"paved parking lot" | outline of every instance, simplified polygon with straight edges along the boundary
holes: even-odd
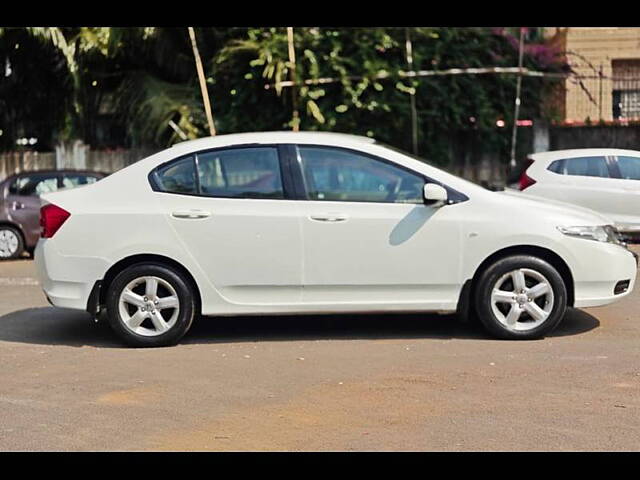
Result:
[[[639,450],[640,439],[640,291],[608,307],[570,311],[560,327],[545,340],[526,342],[492,340],[476,327],[459,323],[452,316],[414,315],[263,317],[201,320],[176,348],[136,349],[121,347],[106,325],[95,325],[86,313],[49,307],[38,285],[32,260],[0,262],[0,450],[359,450],[538,450]]]

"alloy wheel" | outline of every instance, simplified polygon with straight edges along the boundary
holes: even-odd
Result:
[[[8,258],[16,254],[19,244],[19,240],[16,233],[12,230],[6,229],[2,229],[0,232],[0,258]]]
[[[146,276],[136,278],[127,284],[120,294],[118,304],[120,316],[126,328],[136,334],[149,337],[161,335],[170,330],[176,323],[180,310],[180,302],[176,290],[164,279],[154,276]]]
[[[521,268],[507,273],[501,276],[494,285],[491,294],[491,308],[498,321],[509,330],[520,332],[532,330],[538,327],[548,319],[554,307],[554,295],[552,285],[546,277],[536,270],[525,268]]]

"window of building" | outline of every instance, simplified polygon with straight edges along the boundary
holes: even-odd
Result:
[[[640,60],[612,60],[613,86],[612,94],[613,100],[613,117],[616,119],[640,119]]]

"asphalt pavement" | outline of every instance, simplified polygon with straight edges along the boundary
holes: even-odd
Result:
[[[125,348],[104,324],[95,324],[87,313],[49,307],[37,281],[33,261],[25,259],[0,263],[0,450],[5,451],[397,451],[635,451],[640,450],[640,293],[637,289],[623,300],[603,308],[571,309],[557,330],[545,339],[534,341],[503,341],[491,339],[480,327],[461,323],[450,315],[368,315],[205,318],[197,322],[179,346],[155,349]]]

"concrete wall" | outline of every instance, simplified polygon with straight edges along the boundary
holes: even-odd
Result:
[[[23,171],[48,170],[65,168],[72,169],[80,169],[112,173],[156,152],[158,150],[142,149],[116,150],[106,151],[96,151],[90,150],[81,144],[76,144],[69,147],[60,147],[54,152],[43,152],[21,151],[0,153],[0,182],[9,175]]]
[[[608,125],[606,126],[576,127],[552,127],[550,130],[550,150],[555,150],[577,148],[621,148],[635,150],[640,150],[640,125],[636,126],[620,126]]]

